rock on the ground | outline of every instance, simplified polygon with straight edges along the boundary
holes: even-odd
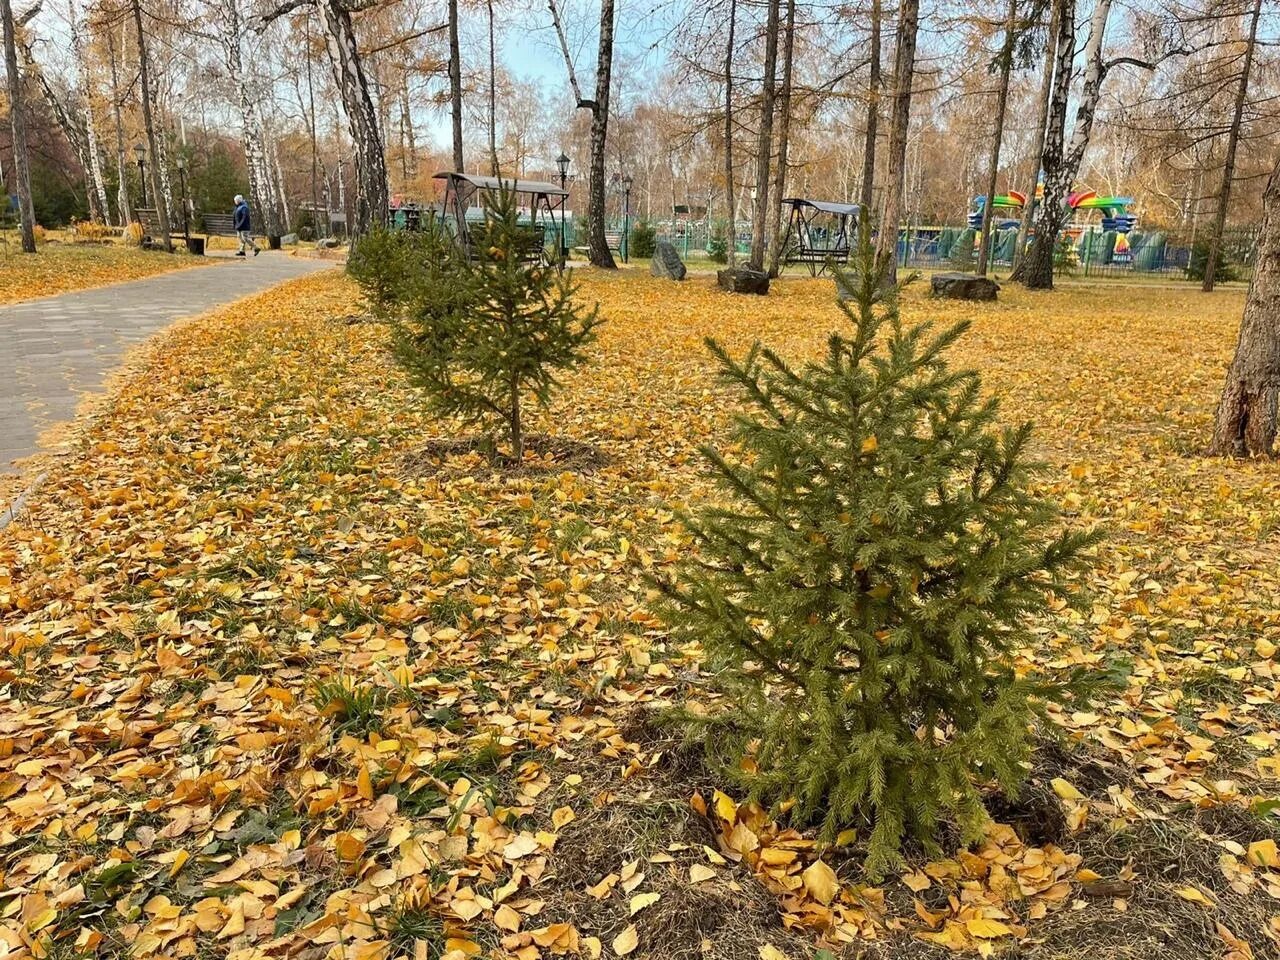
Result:
[[[748,268],[739,268],[735,269],[725,269],[717,271],[717,282],[720,287],[731,292],[761,295],[767,295],[769,288],[769,278],[766,273]]]
[[[667,240],[660,239],[656,243],[654,252],[651,261],[651,276],[679,281],[685,279],[687,272],[686,267],[672,243]]]
[[[332,237],[326,237],[316,241],[316,249],[335,249],[338,245],[337,239]]]
[[[931,279],[931,293],[936,297],[975,301],[996,301],[999,284],[989,278],[963,273],[950,272],[934,274]]]
[[[297,233],[289,233],[281,237],[281,245],[293,245],[299,243],[299,237]]]

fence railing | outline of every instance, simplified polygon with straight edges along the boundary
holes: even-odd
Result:
[[[1155,229],[1136,229],[1123,237],[1096,224],[1064,231],[1055,252],[1055,273],[1065,277],[1202,279],[1207,245],[1206,230],[1195,234]],[[899,229],[898,260],[903,267],[930,271],[948,269],[973,269],[977,256],[976,232],[966,225],[909,226]],[[1223,233],[1217,279],[1246,281],[1252,277],[1257,237],[1257,228],[1230,228]],[[706,258],[709,243],[714,239],[723,242],[723,228],[710,227],[705,220],[655,222],[656,236],[671,241],[686,260]],[[996,270],[1011,268],[1016,236],[1015,229],[997,230],[992,252],[992,263]],[[737,252],[747,254],[750,243],[750,224],[738,224]],[[586,241],[580,224],[570,218],[568,225],[568,242],[571,247]],[[621,222],[610,227],[621,231]]]

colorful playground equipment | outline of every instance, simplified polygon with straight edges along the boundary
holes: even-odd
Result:
[[[1135,203],[1133,197],[1099,196],[1095,190],[1074,191],[1067,197],[1066,204],[1073,211],[1100,210],[1102,215],[1102,231],[1114,235],[1114,245],[1108,254],[1111,263],[1128,263],[1132,257],[1128,236],[1135,226],[1138,218],[1127,209]],[[1007,194],[993,196],[992,228],[998,231],[1017,227],[1027,200],[1026,193],[1011,191]],[[968,221],[971,228],[981,230],[986,196],[974,197],[974,209],[969,213]],[[1062,231],[1076,241],[1085,232],[1083,225],[1071,223]],[[1036,202],[1043,198],[1043,183],[1037,186]],[[1001,211],[1016,212],[1016,216],[1000,215]]]

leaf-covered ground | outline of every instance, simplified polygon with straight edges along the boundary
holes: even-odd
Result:
[[[35,255],[22,254],[12,236],[7,245],[0,245],[0,305],[141,278],[166,271],[202,265],[208,261],[182,254],[172,255],[157,251],[146,251],[120,244],[101,245],[97,244],[44,243]]]
[[[638,957],[669,958],[933,957],[963,951],[1024,957],[1241,958],[1280,956],[1280,858],[1275,804],[1280,792],[1279,622],[1280,481],[1274,463],[1228,463],[1199,457],[1243,299],[1185,288],[1077,289],[1040,296],[1007,288],[998,305],[940,307],[913,293],[907,315],[974,319],[956,359],[981,367],[1009,418],[1034,417],[1046,485],[1076,524],[1105,524],[1086,614],[1051,623],[1027,658],[1050,670],[1085,664],[1122,678],[1115,695],[1058,721],[1018,802],[992,796],[996,821],[985,844],[932,860],[914,853],[908,872],[873,885],[860,873],[856,831],[832,850],[723,791],[722,779],[653,719],[656,707],[703,696],[698,651],[673,645],[652,615],[642,572],[677,557],[685,545],[673,511],[709,495],[694,447],[722,432],[732,403],[715,383],[700,339],[712,333],[739,350],[757,336],[797,359],[816,349],[838,318],[829,281],[785,280],[767,300],[726,296],[699,277],[678,287],[633,275],[585,277],[606,318],[597,355],[539,421],[546,461],[516,474],[497,474],[459,444],[455,428],[426,418],[386,353],[383,327],[349,322],[354,289],[332,273],[296,282],[159,336],[24,517],[0,535],[0,940],[14,956],[257,957]]]

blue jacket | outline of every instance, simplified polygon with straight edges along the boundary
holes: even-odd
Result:
[[[234,207],[234,218],[233,225],[235,230],[239,231],[251,229],[250,211],[247,201],[243,201]]]

